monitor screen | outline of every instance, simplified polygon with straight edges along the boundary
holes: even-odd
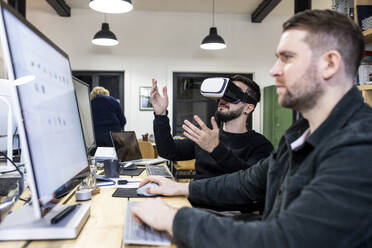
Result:
[[[124,162],[127,161],[140,159],[142,158],[137,139],[134,131],[118,131],[116,132],[112,131],[110,133],[113,144],[115,148],[116,153],[119,160]]]
[[[28,181],[31,191],[33,204],[36,217],[40,217],[43,206],[51,200],[56,189],[64,184],[88,166],[82,130],[72,80],[72,76],[68,56],[22,17],[14,12],[1,1],[1,16],[0,20],[2,44],[9,77],[12,80],[28,75],[35,75],[35,79],[29,83],[17,86],[16,102],[17,106],[15,110],[19,121],[18,126],[21,138],[21,146],[27,169]]]
[[[83,130],[84,136],[85,145],[88,151],[89,150],[96,146],[95,145],[95,138],[93,122],[92,115],[90,100],[90,90],[89,85],[78,79],[74,77],[73,78],[73,82],[76,96],[79,110],[80,118]]]

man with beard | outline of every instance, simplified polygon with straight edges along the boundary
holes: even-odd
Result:
[[[195,159],[196,174],[195,180],[212,177],[234,172],[243,169],[245,169],[254,164],[261,159],[267,157],[273,149],[272,144],[262,135],[246,128],[246,122],[249,115],[255,109],[255,105],[242,102],[234,103],[228,102],[222,99],[219,102],[216,117],[224,123],[220,131],[213,116],[211,119],[212,129],[210,129],[203,123],[198,129],[198,133],[191,136],[186,130],[184,134],[189,139],[177,140],[173,139],[170,132],[169,120],[167,116],[168,97],[166,87],[163,88],[163,96],[158,92],[157,81],[153,78],[151,92],[150,94],[155,116],[154,123],[154,131],[157,148],[159,155],[172,161],[188,160]],[[245,77],[236,75],[232,79],[233,83],[245,92],[247,92],[256,102],[260,102],[260,88],[255,82]],[[185,119],[183,127],[187,128],[192,123]],[[202,122],[198,116],[193,117],[198,122]]]
[[[350,18],[340,13],[329,10],[312,10],[296,14],[283,24],[283,31],[276,52],[277,60],[270,72],[275,79],[280,104],[301,112],[304,118],[293,124],[282,137],[277,151],[246,170],[213,178],[196,181],[186,184],[177,183],[160,177],[146,179],[141,183],[154,182],[160,186],[156,189],[148,190],[149,193],[168,195],[185,195],[195,202],[219,205],[225,203],[242,204],[266,195],[265,208],[262,221],[245,222],[216,216],[200,209],[188,208],[175,209],[168,206],[160,198],[139,203],[131,210],[136,218],[159,230],[165,230],[172,234],[177,247],[282,247],[321,248],[332,247],[351,248],[372,247],[372,108],[364,103],[360,92],[353,84],[364,49],[364,42],[361,30]],[[195,131],[196,127],[189,125],[190,130]]]

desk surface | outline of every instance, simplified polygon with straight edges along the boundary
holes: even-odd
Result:
[[[115,248],[126,247],[123,243],[122,239],[123,235],[127,203],[132,199],[125,198],[120,198],[112,197],[112,195],[115,190],[114,188],[102,188],[99,194],[92,196],[91,200],[81,204],[91,204],[90,216],[82,230],[77,238],[73,240],[32,241],[28,243],[25,241],[0,242],[0,247],[5,248],[7,247],[12,248],[25,247],[29,248],[38,247],[52,248],[56,247],[60,248],[81,247],[106,247]],[[186,197],[165,197],[164,200],[170,205],[177,208],[185,206],[191,206]],[[74,204],[75,202],[74,192],[72,192],[63,199],[63,203]],[[145,171],[138,177],[142,178],[146,177],[146,173]],[[130,245],[131,248],[142,247],[150,247],[148,246],[136,246]],[[136,198],[135,201],[141,200],[145,198]],[[175,245],[170,246],[175,248]]]

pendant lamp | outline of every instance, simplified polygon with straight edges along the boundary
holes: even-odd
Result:
[[[93,44],[101,46],[114,46],[119,44],[119,43],[114,33],[109,30],[109,25],[106,21],[106,16],[105,18],[105,22],[103,23],[102,24],[101,30],[96,33],[92,41]]]
[[[117,14],[130,12],[133,8],[133,4],[132,6],[131,0],[90,0],[89,5],[89,7],[96,11],[106,13]]]
[[[202,49],[213,50],[223,49],[226,48],[226,45],[223,38],[217,34],[217,29],[214,25],[214,0],[213,0],[212,11],[212,27],[210,28],[209,35],[208,35],[203,39],[201,44],[200,46]]]

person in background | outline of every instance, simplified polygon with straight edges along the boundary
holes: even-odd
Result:
[[[324,247],[353,248],[372,247],[372,108],[365,103],[358,88],[353,85],[353,80],[358,70],[364,49],[364,42],[361,30],[349,17],[331,10],[312,10],[298,13],[283,24],[283,31],[276,52],[277,60],[270,72],[276,82],[279,103],[283,106],[301,112],[304,118],[293,124],[285,133],[281,139],[277,151],[246,170],[218,177],[195,181],[188,184],[177,183],[163,178],[147,178],[141,184],[151,181],[156,183],[160,186],[147,192],[153,194],[176,195],[186,195],[193,201],[218,205],[227,202],[239,204],[259,198],[266,194],[265,208],[262,221],[237,221],[231,218],[223,218],[199,209],[189,208],[173,209],[166,204],[160,198],[139,203],[132,210],[134,217],[159,230],[165,230],[172,234],[177,247],[242,247],[269,248],[276,247],[291,248]]]
[[[94,87],[90,94],[91,104],[93,119],[96,142],[97,147],[112,147],[113,145],[110,136],[110,131],[121,131],[126,123],[126,119],[124,115],[123,111],[120,105],[116,99],[110,96],[109,91],[103,87],[96,86],[98,87]]]
[[[158,93],[157,81],[153,78],[150,96],[154,111],[155,116],[153,124],[156,145],[159,155],[172,161],[177,161],[195,159],[195,163],[196,173],[195,180],[213,177],[234,172],[243,169],[245,169],[254,164],[261,159],[266,157],[272,152],[273,148],[272,144],[262,135],[252,130],[247,130],[246,124],[248,116],[254,111],[256,105],[243,102],[232,103],[224,100],[219,100],[218,107],[215,115],[223,124],[221,131],[216,124],[215,116],[211,118],[212,129],[210,129],[203,123],[197,131],[197,134],[190,136],[189,132],[185,132],[185,136],[189,139],[174,140],[171,135],[170,130],[169,119],[167,116],[168,98],[166,86],[163,89],[163,96]],[[239,87],[243,92],[247,92],[257,103],[260,101],[260,88],[254,81],[248,78],[236,75],[232,79],[233,83]],[[202,122],[198,116],[194,116],[195,120],[200,123]],[[186,119],[184,125],[191,123]]]

